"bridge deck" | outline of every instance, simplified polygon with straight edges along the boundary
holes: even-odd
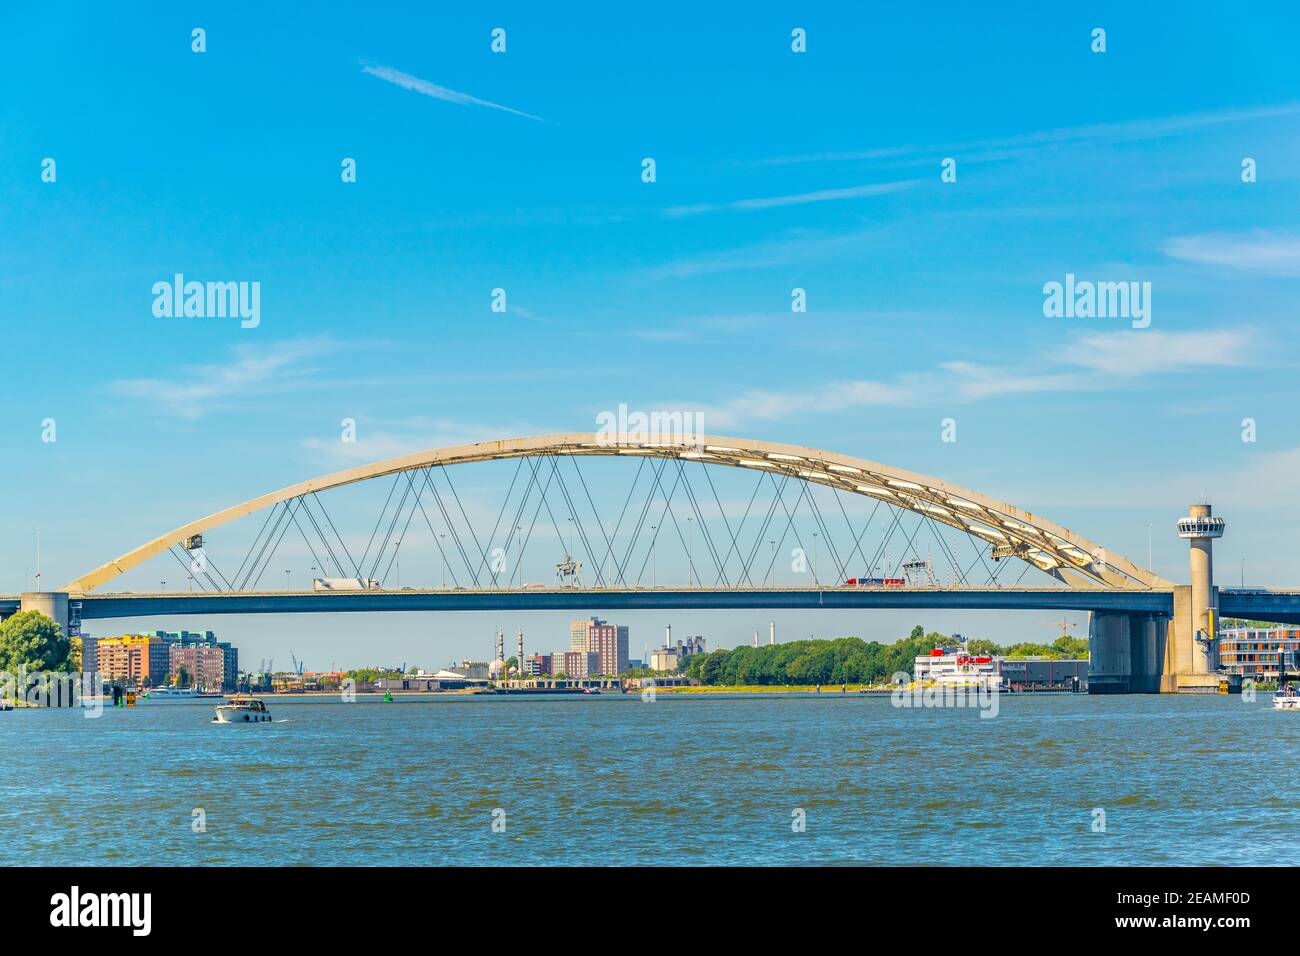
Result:
[[[1171,614],[1173,591],[1165,589],[1104,589],[955,587],[951,588],[696,588],[664,587],[635,589],[512,589],[508,590],[424,589],[345,591],[194,593],[108,593],[80,596],[82,620],[185,614],[520,610],[610,611],[638,609],[805,609],[904,608],[1099,610]],[[0,598],[0,614],[16,610],[17,598]]]
[[[645,609],[914,609],[1099,611],[1172,614],[1172,589],[1071,589],[1056,587],[845,588],[661,588],[633,589],[513,589],[509,590],[417,589],[365,591],[188,593],[103,593],[72,598],[81,602],[82,620],[198,614],[556,610],[585,612]],[[1220,616],[1300,624],[1300,590],[1220,590]],[[0,617],[18,610],[19,596],[0,596]]]

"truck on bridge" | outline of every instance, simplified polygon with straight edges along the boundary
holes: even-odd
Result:
[[[315,578],[313,582],[313,591],[354,591],[381,590],[381,583],[374,579],[366,578]]]

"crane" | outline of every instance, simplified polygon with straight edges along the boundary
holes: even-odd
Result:
[[[290,655],[294,673],[300,675],[303,673],[303,664],[296,658],[290,649]]]
[[[1045,626],[1059,626],[1061,629],[1061,637],[1068,637],[1069,627],[1078,627],[1078,622],[1067,621],[1063,615],[1062,620],[1040,621],[1039,624]]]

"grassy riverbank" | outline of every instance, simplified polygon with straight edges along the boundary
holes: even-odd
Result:
[[[655,689],[657,694],[770,694],[793,693],[818,693],[818,685],[702,685],[698,686],[664,687]],[[854,683],[843,685],[822,684],[819,691],[823,694],[856,693],[862,690],[889,692],[894,689],[889,685],[882,685]]]

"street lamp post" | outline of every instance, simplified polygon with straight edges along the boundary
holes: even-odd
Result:
[[[291,571],[288,569],[285,570],[286,578],[286,591],[291,591],[291,586],[290,581]]]
[[[446,590],[447,562],[445,548],[441,543],[445,540],[445,533],[439,533],[440,545],[440,550],[442,558],[442,589]]]
[[[657,540],[657,526],[649,526],[652,533],[651,551],[652,569],[652,590],[657,586],[656,561],[656,552],[655,548]]]
[[[775,541],[770,539],[769,543],[771,547],[772,559],[769,571],[769,587],[774,586],[775,549]]]
[[[814,540],[814,558],[812,567],[812,571],[815,587],[819,584],[816,567],[818,552],[818,539],[819,535],[817,532],[813,532],[812,536]]]

